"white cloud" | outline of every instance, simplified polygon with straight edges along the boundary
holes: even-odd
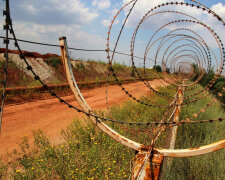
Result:
[[[222,3],[218,3],[218,4],[213,5],[211,9],[220,16],[224,19],[225,19],[225,7]]]
[[[111,10],[111,15],[114,16],[116,15],[119,10],[120,9],[115,8]]]
[[[109,0],[94,0],[92,3],[92,5],[98,8],[98,9],[102,9],[101,10],[110,8],[111,4],[111,1]]]
[[[26,6],[28,7],[26,7],[29,12],[33,14],[37,14],[39,12],[38,9],[34,8],[30,3],[29,5]]]
[[[153,11],[152,14],[156,12],[170,10],[181,12],[194,17],[198,19],[206,24],[213,29],[219,34],[221,38],[225,40],[224,35],[223,37],[224,28],[221,23],[218,23],[218,20],[210,14],[207,13],[194,7],[194,8],[185,5],[181,6],[169,5],[171,6],[165,6]],[[139,0],[136,4],[126,24],[127,27],[136,27],[143,17],[150,9],[155,7],[162,3],[171,2],[170,0],[159,0],[155,1],[145,0]],[[160,14],[152,16],[143,23],[142,24],[141,28],[155,30],[171,21],[183,19],[190,19],[195,20],[187,16],[171,13],[160,13]],[[193,23],[175,23],[166,27],[167,30],[172,30],[183,27],[188,28],[195,31],[203,37],[211,46],[216,47],[215,39],[211,38],[208,38],[210,33],[203,26]],[[217,3],[210,8],[219,15],[225,20],[225,6],[221,3]],[[132,4],[130,4],[124,11],[127,16]],[[123,0],[124,5],[125,4],[131,1],[129,0]],[[186,2],[188,1],[182,0],[178,0],[178,2]]]
[[[145,0],[141,0],[136,3],[136,4],[127,22],[127,27],[136,27],[146,13],[151,9],[160,4],[168,2],[172,2],[169,0],[159,0],[155,1]],[[174,13],[161,13],[157,15],[156,15],[151,18],[147,19],[143,24],[143,27],[148,29],[152,27],[158,27],[167,23],[180,17],[186,19],[188,18],[184,18],[184,15],[178,15]],[[200,16],[204,14],[203,12],[198,10],[197,8],[193,8],[189,6],[188,7],[184,5],[182,7],[181,5],[177,6],[173,5],[162,7],[161,5],[160,11],[166,11],[170,10],[171,11],[177,11],[196,17],[196,16]],[[127,15],[132,5],[132,2],[130,5],[126,7],[124,11],[126,15]],[[124,4],[126,4],[131,1],[129,0],[123,0]],[[177,0],[177,2],[186,2],[183,0]],[[156,12],[160,12],[158,10],[154,10],[152,14]]]
[[[105,38],[94,34],[83,31],[81,27],[77,25],[73,25],[69,26],[65,25],[42,25],[33,23],[21,22],[13,22],[15,32],[18,39],[22,39],[52,44],[59,44],[59,37],[63,36],[67,36],[68,46],[71,47],[89,49],[105,49]],[[20,47],[24,50],[31,51],[42,53],[53,53],[60,54],[60,48],[53,48],[46,46],[33,45],[19,42]],[[78,51],[72,51],[72,56],[75,58],[87,58],[100,59],[104,60],[106,56],[104,52],[102,53],[93,53]],[[10,49],[14,49],[13,43],[10,43]]]
[[[102,22],[103,26],[105,27],[109,27],[111,25],[111,21],[107,19],[104,19]],[[118,24],[119,22],[118,18],[116,21],[115,19],[114,25]]]
[[[63,4],[61,0],[40,0],[36,1],[30,0],[16,1],[18,0],[12,0],[11,5],[11,16],[13,20],[13,25],[17,38],[39,42],[54,44],[58,44],[59,37],[63,36],[67,37],[69,47],[74,47],[88,49],[105,49],[105,36],[99,35],[95,35],[98,34],[90,30],[96,27],[92,23],[99,15],[96,9],[89,7],[88,4],[81,0],[66,0]],[[58,48],[54,48],[43,46],[29,44],[19,42],[20,46],[23,50],[34,51],[42,53],[55,53],[60,54],[60,50]],[[82,58],[105,59],[105,52],[101,53],[93,53],[77,51],[71,52],[75,58]],[[10,43],[10,48],[14,49],[13,43]],[[99,6],[103,8],[103,5]],[[2,25],[1,21],[0,25]]]
[[[20,1],[12,0],[12,8],[11,6],[12,12],[12,16],[14,20],[32,22],[40,24],[75,24],[84,25],[89,24],[95,20],[99,15],[96,11],[90,8],[84,3],[80,0],[67,0],[62,3],[62,1],[60,0],[40,0],[36,1],[30,0],[26,0]]]
[[[207,15],[203,20],[204,23],[208,26],[212,28],[219,36],[223,42],[224,45],[225,39],[224,34],[225,28],[222,24],[222,22],[219,22],[218,19],[211,14],[207,14]],[[225,6],[221,3],[217,3],[212,6],[211,9],[217,14],[225,21]],[[201,33],[201,34],[211,47],[215,48],[218,47],[218,46],[214,38],[213,37],[209,38],[209,34],[208,37],[205,33]]]
[[[65,36],[68,37],[68,40],[73,42],[82,46],[86,44],[88,44],[88,45],[90,49],[90,44],[101,45],[104,41],[102,38],[96,35],[91,34],[81,30],[80,26],[76,25],[69,26],[65,25],[42,25],[31,23],[20,22],[16,22],[15,24],[14,22],[14,27],[16,34],[19,38],[22,37],[27,39],[31,39],[35,41],[40,41],[53,43],[58,42],[58,38],[61,36]]]

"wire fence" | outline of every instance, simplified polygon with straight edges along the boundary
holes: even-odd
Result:
[[[4,15],[6,16],[6,25],[5,23],[4,28],[6,31],[6,36],[0,36],[0,38],[4,40],[4,42],[6,45],[6,51],[5,55],[6,59],[6,63],[8,60],[8,48],[9,40],[13,40],[15,45],[18,49],[21,60],[22,60],[26,63],[28,72],[29,71],[31,71],[34,76],[34,79],[39,81],[43,86],[43,88],[47,89],[51,95],[56,97],[57,98],[58,98],[61,103],[65,103],[68,107],[73,108],[79,112],[81,112],[87,115],[88,116],[93,116],[92,114],[85,112],[84,111],[73,106],[55,94],[40,78],[33,70],[33,69],[29,64],[27,61],[25,56],[19,46],[18,42],[28,43],[38,45],[44,46],[55,47],[59,48],[60,46],[59,45],[39,42],[36,42],[27,40],[17,39],[14,32],[12,24],[12,21],[10,16],[9,5],[8,1],[6,1],[6,11],[4,11]],[[190,120],[186,121],[184,120],[180,122],[144,122],[146,123],[140,122],[132,122],[120,121],[101,117],[97,116],[94,116],[97,119],[114,122],[122,124],[137,125],[157,125],[161,124],[166,125],[180,125],[186,123],[200,123],[220,121],[224,120],[224,118],[215,119],[211,120],[191,121]],[[103,52],[123,55],[131,57],[133,62],[133,57],[134,58],[137,58],[145,60],[150,60],[154,62],[155,60],[147,58],[146,59],[146,55],[145,54],[144,58],[137,56],[133,56],[133,52],[130,54],[119,52],[118,53],[114,47],[114,50],[110,50],[109,48],[105,49],[86,49],[70,47],[67,49],[72,50],[78,51],[95,52]],[[113,68],[109,69],[111,70],[118,84],[126,94],[134,100],[144,105],[156,107],[159,105],[156,105],[145,103],[137,99],[130,94],[122,85],[122,84],[118,78],[117,78]],[[1,116],[1,120],[2,122],[3,108],[5,96],[5,91],[7,82],[7,78],[3,81],[3,86],[4,88],[2,98]],[[155,90],[146,82],[142,78],[135,67],[134,63],[131,64],[136,70],[135,70],[139,77],[141,81],[143,81],[146,85],[147,86],[156,93],[158,93],[159,92]],[[189,22],[196,23],[196,21],[186,20],[176,20],[178,21],[173,21],[163,26],[164,27],[174,23],[181,22]],[[183,104],[189,104],[189,103],[197,101],[197,97],[195,100],[189,101]],[[7,77],[7,67],[8,66],[4,67],[4,71],[6,76]],[[175,11],[166,11],[164,12],[170,13],[172,12],[177,13],[179,13]],[[13,36],[13,38],[10,38],[8,34],[10,32]],[[167,3],[166,5],[173,5],[173,3]],[[205,91],[203,89],[202,91],[197,93],[198,94],[199,94]],[[158,8],[165,5],[166,4],[162,4],[162,5],[158,7]],[[170,108],[174,105],[171,105],[167,107]],[[182,3],[178,3],[178,4],[183,5]],[[218,36],[219,41],[222,42],[221,41]],[[166,107],[162,105],[161,105],[161,107]],[[114,54],[113,56],[112,54],[112,59],[113,59]],[[200,23],[200,24],[205,26],[205,25]],[[112,60],[109,60],[110,63]],[[164,95],[167,96],[167,94]],[[143,20],[145,19],[144,17]],[[119,39],[120,35],[118,38]]]
[[[207,120],[196,119],[215,103],[215,98],[197,112],[195,112],[189,117],[185,119],[179,119],[180,112],[182,107],[198,101],[209,96],[210,89],[221,76],[224,70],[225,60],[225,50],[221,39],[215,31],[210,27],[196,18],[183,12],[163,10],[159,9],[163,7],[185,6],[197,9],[212,15],[225,26],[225,22],[216,14],[208,8],[200,4],[198,5],[188,3],[178,2],[163,3],[153,8],[145,14],[138,24],[134,32],[130,42],[131,53],[130,54],[117,51],[117,47],[126,24],[138,0],[132,0],[123,6],[116,14],[109,28],[107,40],[107,49],[88,49],[69,47],[69,50],[92,52],[106,52],[108,60],[110,72],[113,76],[118,85],[127,97],[144,106],[154,108],[166,108],[163,112],[163,117],[159,117],[157,121],[154,121],[150,118],[145,122],[128,121],[105,117],[104,115],[97,115],[90,111],[85,111],[84,109],[76,107],[55,93],[40,77],[28,61],[25,55],[18,44],[20,42],[44,46],[62,48],[62,46],[53,44],[17,39],[13,27],[10,15],[9,0],[6,0],[6,10],[2,11],[6,18],[4,28],[6,35],[0,37],[4,42],[6,50],[4,54],[5,59],[3,65],[3,88],[1,108],[0,131],[3,118],[3,111],[6,94],[9,54],[9,41],[12,40],[19,53],[19,57],[26,65],[27,71],[31,72],[34,79],[40,83],[44,89],[48,91],[50,95],[58,99],[59,102],[95,120],[96,124],[107,123],[109,122],[117,125],[124,129],[128,127],[138,127],[143,126],[144,128],[138,131],[150,133],[155,125],[152,141],[148,147],[148,151],[143,163],[144,167],[152,152],[154,146],[158,138],[165,129],[171,129],[186,124],[200,124],[207,123],[224,122],[225,118],[221,117]],[[160,102],[156,103],[136,98],[132,93],[125,88],[122,82],[118,77],[112,63],[116,54],[130,56],[132,63],[132,67],[139,79],[148,89],[159,97],[168,98],[173,98],[174,100],[166,105]],[[164,14],[183,15],[188,19],[183,19],[170,21],[157,29],[148,42],[146,48],[143,58],[138,56],[134,56],[136,39],[140,28],[145,20],[159,14]],[[221,55],[220,62],[213,51],[201,36],[195,32],[185,27],[172,30],[164,35],[156,39],[156,34],[160,34],[162,29],[167,28],[172,25],[187,23],[199,26],[206,29],[214,37]],[[173,96],[159,90],[151,85],[146,74],[146,60],[150,60],[155,63],[155,69],[161,52],[162,57],[161,62],[163,70],[157,73],[160,75],[160,83],[163,84],[167,83],[168,89],[177,88],[175,95]],[[123,23],[113,48],[109,49],[112,27],[120,13],[127,7],[130,8]],[[198,89],[198,84],[203,77],[212,70],[212,62],[213,58],[217,64],[217,70],[210,82],[201,90]],[[134,62],[134,58],[142,59],[144,63],[144,77],[139,71]],[[158,42],[158,46],[154,60],[147,57],[151,50]],[[217,94],[220,98],[225,92],[224,83],[215,90],[222,90]],[[182,59],[192,58],[197,65],[195,69],[193,64],[191,65]],[[182,47],[191,47],[191,50],[183,50]],[[168,72],[168,67],[172,68],[172,73]],[[72,85],[77,86],[76,81]],[[177,31],[183,31],[179,33],[174,33]],[[139,174],[142,172],[143,168],[141,168]],[[165,51],[162,49],[166,45]],[[12,38],[8,37],[11,33]],[[185,43],[180,45],[183,40]],[[134,128],[131,132],[135,132]],[[172,46],[176,44],[175,48]],[[156,10],[160,11],[154,12]],[[192,33],[193,35],[188,35]]]
[[[55,44],[51,44],[38,42],[31,41],[19,39],[16,40],[19,42],[20,42],[32,44],[44,46],[54,47],[58,47],[59,48],[60,46]],[[84,49],[80,48],[68,47],[69,50],[81,51],[92,52],[105,52],[110,51],[108,52],[113,52],[112,50],[104,49],[106,50],[100,49]],[[114,52],[117,54],[118,54],[131,57],[131,55],[126,53],[118,52]],[[136,58],[140,59],[144,59],[144,58],[137,56],[133,56]],[[7,38],[4,36],[0,36],[1,39],[5,39]],[[9,37],[7,39],[11,40],[15,40],[13,38],[9,38]],[[149,58],[146,59],[153,61],[153,62],[155,61]]]

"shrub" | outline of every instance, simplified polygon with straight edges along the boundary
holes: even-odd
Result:
[[[117,62],[113,63],[113,67],[115,71],[123,71],[124,70],[126,66],[119,63],[115,63]]]
[[[46,60],[46,63],[51,66],[55,68],[59,68],[57,67],[62,66],[62,62],[60,57],[50,57],[50,58]]]
[[[162,72],[162,67],[159,65],[154,65],[153,68],[156,72]]]

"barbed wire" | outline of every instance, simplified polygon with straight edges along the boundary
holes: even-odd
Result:
[[[100,117],[84,111],[80,109],[73,106],[63,99],[61,98],[47,86],[33,70],[32,66],[28,63],[24,54],[20,48],[18,42],[20,41],[22,42],[48,46],[61,47],[58,45],[48,44],[44,43],[40,43],[31,41],[21,40],[17,39],[15,34],[13,28],[12,22],[10,16],[7,20],[7,24],[9,28],[10,32],[13,36],[13,38],[8,38],[8,39],[13,40],[15,41],[14,45],[18,48],[20,58],[24,61],[27,66],[27,70],[31,72],[34,76],[34,79],[38,81],[42,84],[43,88],[48,90],[51,95],[59,99],[60,102],[66,104],[69,108],[73,108],[77,111],[82,113],[89,117],[91,116],[95,118],[96,118],[97,122],[101,124],[101,121],[105,121],[114,122],[122,124],[133,125],[161,125],[159,124],[166,125],[176,125],[190,123],[188,124],[203,123],[210,122],[223,121],[225,118],[221,118],[210,120],[189,121],[185,121],[183,120],[179,122],[133,122],[121,121],[103,117]],[[140,57],[134,56],[132,52],[131,55],[124,53],[117,52],[115,51],[116,47],[112,52],[108,47],[106,50],[93,50],[74,48],[68,48],[72,50],[91,51],[106,51],[107,53],[111,52],[129,56],[143,59],[145,59]],[[123,87],[121,82],[116,78],[116,80],[119,85],[125,93],[126,94],[134,100],[144,105],[149,105],[149,104],[142,102],[134,97]],[[213,30],[212,31],[218,40],[221,44],[223,50],[223,54],[224,54],[224,50],[222,42],[217,34],[215,34]],[[188,20],[180,20],[176,21],[173,21],[173,23],[180,22],[188,22]],[[189,22],[200,24],[204,26],[206,26],[204,24],[194,21],[189,20]],[[114,76],[116,77],[116,75],[112,66],[111,66],[110,70],[111,70]],[[170,108],[169,109],[174,105],[168,105],[170,106],[164,106]],[[157,107],[156,105],[152,105],[153,107]],[[181,5],[183,4],[181,3],[177,3]],[[162,5],[157,6],[160,7],[164,5]],[[0,38],[4,38],[2,35]],[[214,79],[212,82],[216,81]],[[220,70],[222,71],[223,67]],[[168,2],[167,5],[169,5]]]
[[[8,57],[9,45],[9,23],[11,23],[10,13],[9,2],[7,1],[5,2],[6,8],[7,9],[3,10],[3,14],[5,17],[5,22],[4,29],[6,32],[6,37],[5,37],[3,42],[6,46],[6,52],[4,54],[5,61],[4,59],[3,64],[3,76],[5,76],[3,80],[2,79],[3,88],[1,98],[1,106],[0,110],[1,114],[0,119],[0,133],[1,135],[1,130],[3,115],[4,101],[5,103],[6,93],[7,83],[8,69],[9,55]]]
[[[136,38],[139,28],[146,19],[150,17],[150,13],[163,6],[182,5],[195,7],[214,15],[217,19],[225,24],[219,16],[205,6],[202,7],[187,3],[179,2],[164,3],[153,8],[145,14],[139,23],[133,34],[130,45],[131,49],[131,54],[128,54],[116,51],[122,33],[128,19],[138,0],[132,0],[119,10],[113,20],[109,28],[107,42],[107,46],[106,50],[96,49],[69,48],[69,50],[92,52],[107,52],[110,67],[109,69],[111,72],[117,83],[127,96],[140,104],[153,107],[163,107],[167,108],[162,117],[158,122],[133,122],[116,120],[112,118],[108,118],[96,115],[91,112],[87,112],[72,105],[60,97],[53,91],[49,87],[38,75],[33,69],[33,68],[28,62],[25,55],[20,48],[18,42],[21,42],[54,47],[61,47],[58,45],[50,44],[30,41],[17,39],[13,27],[9,9],[9,0],[6,0],[6,11],[4,11],[6,16],[6,24],[4,28],[6,31],[6,37],[0,36],[6,44],[6,51],[5,55],[6,61],[6,66],[2,67],[5,74],[5,79],[3,82],[3,90],[0,125],[0,132],[1,130],[1,125],[7,80],[8,50],[9,39],[14,41],[14,44],[18,50],[20,59],[25,62],[27,70],[33,74],[33,78],[41,83],[43,88],[47,90],[52,96],[57,98],[60,102],[77,111],[84,114],[88,117],[95,117],[96,123],[111,122],[120,126],[120,128],[128,130],[126,126],[145,126],[142,130],[131,129],[131,134],[143,132],[150,135],[149,131],[153,131],[153,129],[146,129],[151,125],[159,126],[154,130],[152,140],[150,144],[149,149],[144,158],[144,162],[142,164],[137,176],[138,178],[149,158],[153,153],[153,148],[158,138],[164,130],[179,126],[186,124],[208,123],[219,122],[224,122],[225,118],[221,118],[206,120],[198,120],[192,121],[193,117],[197,117],[213,104],[214,100],[210,103],[197,114],[195,113],[191,118],[187,118],[179,121],[171,120],[174,115],[177,112],[178,106],[188,105],[192,102],[196,102],[203,97],[207,97],[210,93],[206,94],[215,83],[221,74],[223,70],[225,62],[225,53],[222,41],[215,31],[197,19],[191,20],[184,19],[172,21],[159,28],[156,32],[167,26],[179,23],[191,23],[200,25],[209,30],[217,42],[221,55],[221,62],[220,67],[216,74],[203,90],[200,90],[196,93],[184,96],[185,91],[189,92],[194,90],[198,90],[196,85],[205,73],[205,68],[208,73],[211,69],[211,54],[214,54],[202,38],[198,35],[199,39],[183,35],[185,34],[175,34],[170,32],[165,36],[150,44],[155,34],[153,36],[146,47],[144,58],[134,56],[134,50]],[[168,37],[173,40],[164,53],[162,58],[163,74],[159,74],[162,79],[160,79],[161,84],[167,83],[170,85],[177,87],[177,92],[174,97],[176,98],[167,105],[145,102],[134,97],[129,91],[125,89],[118,77],[112,64],[115,54],[125,55],[131,57],[132,67],[140,80],[152,91],[158,95],[163,97],[172,98],[167,93],[161,92],[151,86],[147,79],[146,68],[146,60],[149,52],[154,43],[161,40],[161,41],[156,54],[155,60],[149,59],[154,62],[156,68],[156,62],[158,54],[162,47],[168,42],[169,42]],[[166,71],[166,66],[173,68],[173,72],[176,72],[176,68],[175,64],[183,57],[191,57],[197,64],[201,71],[197,78],[193,83],[185,84],[187,79],[191,79],[196,76],[196,72],[191,72],[187,75],[179,70],[175,78],[169,75]],[[121,28],[113,50],[109,50],[109,39],[113,23],[114,23],[117,17],[122,11],[122,10],[133,2],[128,12]],[[134,62],[134,58],[144,59],[144,79],[137,69]],[[183,98],[184,103],[179,103],[179,87],[183,87]],[[188,41],[188,43],[178,46],[172,49],[172,46],[182,40]],[[189,51],[179,50],[185,46],[194,47],[195,50]],[[174,11],[163,11],[151,14],[152,15],[162,13],[179,13]],[[223,90],[217,94],[220,98],[225,90],[223,87]],[[201,94],[202,93],[202,97],[197,97],[190,101],[189,99]],[[13,38],[8,37],[9,32],[12,34]],[[189,66],[183,62],[184,67]],[[215,55],[216,64],[217,63],[217,59]],[[175,51],[176,55],[172,55]],[[173,89],[169,85],[169,89]],[[177,36],[180,38],[176,40]],[[185,28],[182,29],[184,32]]]
[[[47,86],[33,70],[33,69],[30,65],[26,59],[26,58],[20,48],[15,35],[12,24],[10,26],[10,31],[12,34],[14,38],[15,43],[13,44],[17,47],[20,54],[20,58],[25,62],[27,66],[27,70],[32,72],[33,76],[34,74],[34,79],[38,81],[42,84],[43,88],[48,90],[50,94],[58,99],[59,99],[60,102],[65,104],[70,108],[72,108],[79,112],[83,113],[84,114],[89,117],[91,116],[95,118],[96,118],[97,122],[100,123],[102,122],[100,120],[104,121],[115,122],[122,124],[135,125],[139,125],[137,126],[144,125],[160,125],[158,124],[169,125],[174,124],[174,122],[133,122],[121,121],[107,118],[103,117],[100,117],[84,111],[80,109],[75,107],[60,97]],[[191,122],[185,121],[183,121],[182,124],[186,123],[190,123]],[[219,121],[224,120],[225,118],[223,119],[221,118],[216,121]],[[208,121],[209,122],[211,122],[211,120]],[[203,121],[203,122],[207,122],[207,121]],[[212,121],[213,122],[217,120]]]
[[[225,56],[224,48],[222,42],[220,38],[214,30],[205,24],[195,18],[193,19],[195,20],[189,20],[185,19],[177,20],[171,22],[163,26],[164,27],[170,25],[174,23],[195,23],[201,25],[207,29],[209,30],[214,37],[217,42],[218,43],[221,54],[223,54],[222,59],[223,63],[222,63],[218,72],[211,82],[207,85],[205,89],[201,90],[197,93],[195,95],[199,94],[205,91],[206,90],[208,91],[210,87],[214,86],[213,85],[219,77],[219,74],[221,74],[224,68]],[[214,16],[213,12],[208,9],[203,8],[199,6],[192,4],[180,2],[172,2],[168,3],[164,3],[157,6],[148,11],[140,21],[140,22],[137,28],[134,33],[132,38],[130,48],[131,46],[131,58],[134,54],[134,53],[133,49],[135,40],[134,41],[139,26],[144,22],[145,18],[147,18],[150,13],[159,8],[164,6],[175,5],[187,6],[194,7],[203,11],[208,11],[209,14],[213,14]],[[126,6],[128,6],[131,2],[136,3],[136,1],[130,1],[130,2],[124,5],[115,15],[109,28],[107,40],[107,47],[109,47],[109,45],[110,35],[113,24],[118,16]],[[198,34],[198,36],[202,41],[206,47],[207,53],[205,53],[208,61],[208,67],[207,72],[209,72],[211,67],[211,52],[214,56],[216,60],[216,58],[213,52],[201,37]],[[118,85],[122,87],[120,88],[130,97],[139,103],[146,105],[148,104],[142,103],[131,96],[118,80],[117,81]],[[189,102],[189,98],[193,96],[191,95],[185,97],[185,99],[188,99],[188,102],[185,102],[181,104],[183,105],[187,105],[193,102],[195,102],[199,100],[198,98],[193,99],[195,100],[190,101]],[[107,59],[108,57],[109,62],[113,62],[113,54],[111,57],[108,53]],[[190,86],[188,90],[192,90],[197,89],[198,86],[192,87]],[[112,71],[114,77],[116,78],[116,75],[112,66],[110,70]],[[132,62],[132,66],[134,69],[136,68],[133,59]],[[174,13],[179,13],[175,11],[163,11],[169,13],[173,12]],[[118,42],[118,41],[120,37],[121,31],[120,31],[116,42]],[[221,21],[221,17],[215,16],[219,21]],[[139,79],[143,82],[142,77],[138,75]],[[145,85],[149,87],[146,82],[144,82]],[[200,77],[195,83],[199,82]],[[116,43],[114,49],[116,49],[117,43]],[[162,13],[163,12],[158,12],[154,14]],[[184,14],[185,15],[184,13],[179,12],[180,14]],[[127,16],[129,16],[129,13],[127,13]],[[156,91],[152,90],[156,93],[158,92]],[[121,29],[122,31],[123,27],[123,25]],[[192,17],[190,16],[186,14],[187,16]],[[138,74],[138,71],[135,72]],[[188,36],[192,38],[194,37]],[[203,76],[203,72],[202,70],[202,74]],[[203,49],[205,50],[204,46]],[[197,35],[196,32],[195,35]],[[196,41],[199,42],[199,40]],[[184,27],[183,30],[185,29]]]
[[[54,47],[58,47],[59,49],[60,45],[45,43],[37,42],[28,40],[18,39],[16,40],[19,42],[20,42],[32,44],[45,46]],[[102,50],[104,49],[86,49],[80,48],[68,47],[69,50],[83,51],[92,52],[107,52],[108,50],[109,49]],[[130,55],[126,53],[118,52],[117,51],[114,53],[127,56],[131,56]],[[140,59],[144,59],[144,58],[137,56],[133,56],[136,58]],[[0,37],[1,39],[5,39],[7,37],[1,36]],[[12,38],[7,38],[10,40],[15,40]],[[152,59],[148,58],[146,59],[153,61]],[[112,52],[114,51],[110,50],[108,51]]]
[[[58,99],[59,99],[60,102],[65,104],[70,108],[72,108],[78,111],[79,112],[83,113],[87,116],[89,117],[91,116],[95,118],[96,118],[97,122],[101,123],[100,119],[101,120],[104,121],[117,122],[122,124],[137,125],[143,124],[150,125],[154,125],[154,123],[153,122],[147,123],[140,123],[132,122],[120,121],[107,118],[101,117],[94,115],[91,113],[86,112],[80,109],[75,107],[60,97],[48,87],[48,85],[43,82],[40,78],[34,71],[31,65],[27,61],[25,56],[20,48],[13,29],[12,22],[10,25],[10,31],[13,36],[13,40],[15,41],[14,45],[15,45],[19,52],[20,59],[24,61],[25,62],[27,66],[26,69],[31,72],[34,76],[34,79],[40,82],[41,83],[43,88],[49,91],[50,94]],[[158,123],[155,123],[155,125],[158,125]]]
[[[134,54],[133,47],[134,45],[136,33],[137,33],[138,29],[140,26],[144,21],[146,19],[149,17],[151,17],[147,15],[149,14],[155,10],[163,6],[175,5],[179,5],[183,6],[184,5],[194,7],[196,7],[198,10],[200,7],[193,4],[186,3],[172,2],[170,3],[164,3],[153,8],[149,11],[145,15],[141,20],[133,35],[131,42],[131,58]],[[195,18],[192,18],[195,20],[178,20],[170,22],[163,26],[162,27],[162,28],[166,26],[170,25],[174,23],[183,23],[187,22],[194,23],[201,25],[205,27],[210,31],[217,41],[218,42],[219,42],[222,48],[220,48],[220,52],[222,49],[224,50],[223,45],[221,40],[217,34],[209,27],[200,21]],[[109,47],[109,42],[111,30],[113,24],[115,20],[118,17],[119,13],[130,3],[135,1],[130,1],[130,2],[124,5],[118,12],[114,17],[111,24],[109,28],[107,42],[108,40],[107,47]],[[138,101],[130,95],[130,93],[125,90],[125,89],[119,81],[120,80],[117,80],[118,84],[125,93],[126,94],[134,100],[145,105],[149,105],[148,104]],[[145,82],[143,80],[141,76],[139,74],[137,70],[136,69],[136,73],[137,73],[140,80],[143,81],[145,85],[147,86],[159,95],[160,93],[153,89]],[[163,11],[163,12],[159,12],[155,13],[155,14],[162,13],[166,13],[164,12],[170,13],[178,13],[191,17],[193,16],[187,15],[187,14],[175,11]],[[207,72],[209,70],[211,66],[211,57],[210,53],[207,53],[206,53],[209,60],[208,59],[209,64]],[[219,76],[215,76],[213,80],[208,86],[212,87],[213,84]],[[113,59],[113,55],[110,57],[109,53],[107,57],[110,63]],[[114,77],[117,79],[116,76],[115,72],[113,72],[113,68],[109,69],[112,71]],[[132,66],[135,70],[136,67],[135,67],[133,59],[132,60]],[[221,66],[220,70],[220,74],[222,72],[223,68],[223,66]],[[206,43],[203,44],[205,44],[208,51],[209,52],[209,48]],[[188,103],[191,103],[196,101],[198,100],[196,97],[196,99]],[[120,32],[118,38],[116,42],[119,40],[121,32],[120,30]],[[117,43],[116,43],[114,49],[116,49]],[[182,105],[187,105],[187,103],[183,103]],[[203,38],[200,39],[204,42]],[[124,28],[122,26],[121,31]],[[205,11],[205,9],[203,9],[201,10]],[[151,14],[151,16],[154,15],[154,14]],[[166,93],[165,96],[168,96]],[[190,97],[186,97],[184,98],[188,98]],[[224,51],[223,50],[223,55],[224,53]],[[194,82],[197,83],[198,81]],[[130,14],[126,15],[129,16],[129,15]],[[147,55],[143,56],[146,57],[146,56]],[[167,80],[165,79],[164,79],[165,81]]]

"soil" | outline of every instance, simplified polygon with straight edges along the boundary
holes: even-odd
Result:
[[[60,130],[65,128],[75,119],[85,117],[82,114],[77,112],[73,109],[69,108],[65,105],[60,103],[57,99],[47,99],[37,100],[29,102],[25,101],[24,103],[16,104],[9,104],[4,107],[4,114],[2,126],[2,130],[0,138],[0,156],[4,156],[8,153],[10,153],[15,149],[19,148],[18,144],[21,140],[21,136],[28,136],[29,141],[32,141],[32,134],[33,130],[42,129],[47,135],[52,143],[59,143],[63,141],[63,139],[60,134]],[[87,102],[93,110],[106,109],[106,94],[105,96],[106,88],[104,87],[97,87],[99,88],[81,90],[82,93]],[[110,106],[120,104],[129,98],[121,89],[119,86],[114,85],[108,87],[108,99]],[[134,97],[139,98],[142,96],[147,94],[150,90],[141,82],[137,82],[135,83],[125,84],[124,86]],[[80,107],[79,106],[73,95],[68,95],[63,98],[76,107]],[[160,80],[154,80],[150,83],[157,87],[161,85]]]
[[[22,51],[24,55],[25,56],[29,58],[29,57],[32,58],[40,58],[47,59],[51,57],[59,57],[59,55],[55,54],[48,53],[46,54],[42,54],[35,52],[30,52],[22,50]],[[19,54],[19,51],[17,50],[8,50],[9,53],[15,54]],[[6,51],[6,49],[4,48],[0,48],[0,53],[5,53]]]

